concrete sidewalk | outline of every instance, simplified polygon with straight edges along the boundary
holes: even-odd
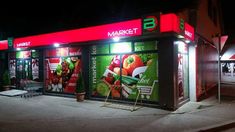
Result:
[[[126,110],[103,107],[102,106],[104,102],[100,101],[85,100],[84,102],[76,102],[76,100],[72,98],[68,98],[43,95],[26,99],[18,97],[12,97],[0,96],[0,132],[28,132],[53,131],[60,132],[67,131],[65,132],[84,131],[95,132],[100,131],[104,132],[133,131],[141,132],[164,131],[173,131],[177,132],[188,131],[209,131],[216,127],[221,128],[226,125],[234,123],[235,115],[235,100],[222,100],[221,104],[217,103],[217,98],[212,97],[201,102],[190,102],[184,105],[176,111],[168,111],[155,108],[143,107],[133,112]]]

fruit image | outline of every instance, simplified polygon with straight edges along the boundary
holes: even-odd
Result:
[[[105,77],[105,79],[109,84],[113,84],[114,80],[114,78],[112,74],[108,73],[107,77]]]
[[[101,81],[97,84],[97,88],[96,89],[98,94],[102,96],[107,96],[107,95],[109,91],[109,89],[108,85]]]
[[[130,75],[131,76],[134,69],[138,67],[144,66],[144,65],[141,59],[138,55],[134,54],[133,55],[129,55],[128,57],[124,59],[123,66],[123,68],[127,71],[128,75]]]
[[[119,67],[116,67],[113,69],[114,73],[115,73],[119,75],[121,74],[120,71],[121,71]],[[122,75],[127,75],[127,71],[124,69],[122,69]]]
[[[69,69],[72,70],[74,69],[74,65],[71,61],[71,63],[69,63]]]

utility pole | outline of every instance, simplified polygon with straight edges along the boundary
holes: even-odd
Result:
[[[217,49],[218,53],[218,102],[221,103],[221,91],[220,93],[221,89],[221,61],[220,63],[221,56],[220,58],[222,48],[223,48],[226,41],[228,37],[228,35],[221,36],[221,34],[217,34],[217,36],[212,38],[213,42],[215,45]]]
[[[221,46],[221,36],[219,33],[218,38],[219,39],[218,46],[218,100],[220,104],[221,102],[221,97],[220,99],[221,95],[220,93],[221,89],[221,67],[220,60],[221,56],[220,58]]]

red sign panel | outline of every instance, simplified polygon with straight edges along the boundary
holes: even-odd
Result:
[[[174,32],[179,33],[180,31],[179,23],[179,19],[177,15],[172,13],[170,14],[166,14],[160,15],[160,31],[161,33],[166,32]]]
[[[192,40],[190,41],[194,41],[194,28],[190,25],[187,23],[185,23],[184,37],[187,39]]]
[[[184,29],[180,29],[182,25],[179,24],[181,24],[180,21],[179,17],[175,14],[163,14],[162,16],[161,14],[160,21],[160,31],[161,33],[166,32],[176,32],[176,33],[184,35],[185,38],[189,40],[194,41],[194,28],[190,25],[187,23],[183,23]],[[183,32],[180,31],[183,30]]]
[[[142,34],[142,26],[141,19],[137,19],[133,20],[122,22],[97,26],[90,27],[72,30],[58,32],[45,34],[26,37],[20,38],[15,38],[13,44],[14,44],[14,48],[24,48],[29,47],[42,46],[51,45],[55,43],[64,44],[66,44],[74,42],[82,42],[95,40],[99,40],[112,38],[117,37],[122,37],[137,36]]]
[[[4,50],[8,49],[8,41],[6,40],[2,40],[4,41],[0,41],[0,50]]]

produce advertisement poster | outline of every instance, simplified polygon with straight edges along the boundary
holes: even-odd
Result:
[[[75,56],[76,55],[80,55],[81,53],[81,49],[79,48],[59,48],[55,49],[51,49],[46,51],[46,56],[51,58],[49,58],[45,59],[46,69],[46,91],[51,92],[74,94],[77,85],[78,73],[80,72],[81,68],[81,61],[79,57]],[[38,73],[35,73],[35,78],[37,74]]]
[[[10,78],[15,78],[16,76],[16,60],[15,59],[11,59],[10,61],[10,65],[9,63],[10,67],[9,66],[10,73]]]
[[[25,58],[23,59],[27,58],[30,58],[31,56],[31,51],[19,51],[17,52],[16,53],[16,58]]]
[[[137,95],[141,93],[140,97],[144,100],[153,101],[158,101],[158,90],[157,59],[157,54],[151,53],[145,53],[141,54],[131,54],[113,55],[91,56],[91,68],[90,73],[91,77],[92,95],[95,96],[107,96],[110,89],[111,91],[110,97],[117,99],[132,99],[132,100],[136,99]]]
[[[91,46],[91,54],[108,54],[109,52],[109,45],[105,44],[107,45],[95,45]]]
[[[183,83],[184,85],[183,80],[183,55],[182,54],[178,54],[178,86],[179,92],[178,90],[179,96],[178,94],[179,98],[183,97],[184,91],[184,87]]]
[[[73,94],[77,85],[76,83],[78,78],[78,74],[80,70],[80,59],[78,59],[78,57],[62,57],[60,58],[50,58],[46,59],[46,69],[47,67],[46,74],[46,91],[56,92],[65,93],[69,93]]]
[[[32,76],[33,80],[38,80],[39,78],[39,59],[32,59]]]

